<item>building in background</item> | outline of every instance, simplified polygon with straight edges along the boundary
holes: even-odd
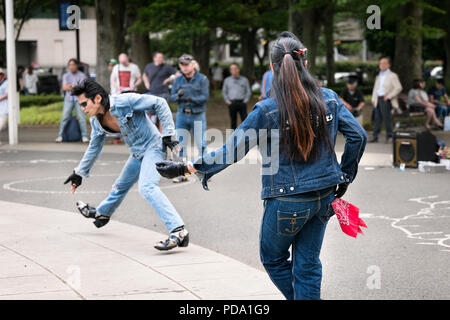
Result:
[[[37,18],[31,19],[25,22],[21,31],[19,39],[16,43],[17,65],[28,66],[35,62],[39,64],[42,69],[49,70],[60,79],[70,58],[76,58],[76,40],[75,31],[60,31],[59,27],[58,12],[52,14],[43,14]],[[90,73],[95,75],[96,57],[96,29],[95,8],[82,8],[82,14],[80,22],[80,58],[81,62],[88,64]],[[0,59],[3,65],[0,67],[5,67],[6,58],[1,57],[5,51],[5,28],[3,23],[0,19],[0,40]]]

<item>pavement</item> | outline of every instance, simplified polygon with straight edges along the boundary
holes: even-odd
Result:
[[[160,187],[181,213],[191,234],[191,245],[185,249],[178,248],[171,252],[163,253],[153,250],[153,243],[166,238],[166,230],[148,204],[132,189],[107,226],[99,230],[77,213],[74,204],[76,199],[95,204],[104,198],[128,157],[128,150],[122,145],[106,145],[89,178],[74,196],[61,184],[79,160],[87,145],[79,143],[53,144],[55,128],[40,129],[22,128],[20,144],[16,146],[0,146],[0,252],[0,299],[283,299],[259,263],[258,238],[262,207],[260,198],[260,165],[254,162],[259,157],[254,149],[245,159],[214,177],[209,184],[211,191],[205,192],[194,178],[189,183],[175,184],[162,178]],[[392,144],[377,143],[368,145],[361,161],[358,176],[345,195],[345,199],[361,208],[361,216],[369,227],[356,239],[343,235],[335,218],[328,224],[321,255],[323,267],[322,299],[448,299],[450,295],[450,201],[449,190],[450,172],[443,174],[424,174],[412,168],[402,172],[392,166]],[[449,132],[432,132],[449,145]],[[336,147],[337,153],[342,153],[344,140],[339,136]]]
[[[153,249],[152,245],[166,236],[146,229],[119,222],[114,223],[107,228],[96,230],[76,213],[4,201],[0,201],[0,299],[166,299],[170,300],[185,299],[282,299],[280,295],[265,273],[230,258],[194,244],[186,248],[177,248],[172,251],[162,252]]]

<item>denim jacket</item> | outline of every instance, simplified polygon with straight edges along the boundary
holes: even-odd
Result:
[[[186,108],[190,108],[193,113],[200,113],[206,111],[206,103],[209,98],[209,82],[208,78],[204,75],[195,70],[194,76],[190,79],[188,79],[183,75],[175,78],[172,88],[170,97],[170,101],[174,102],[178,101],[178,110],[181,111]],[[181,89],[187,90],[185,96],[190,99],[190,101],[182,100],[178,99],[178,91]]]
[[[151,121],[146,113],[156,114],[161,122],[163,130],[162,136],[173,136],[175,133],[175,127],[170,109],[165,99],[151,95],[144,95],[133,93],[127,93],[125,94],[110,96],[110,113],[116,119],[121,132],[122,138],[129,149],[131,154],[137,159],[141,159],[148,148],[162,148],[162,140],[161,135],[156,127]],[[90,118],[90,122],[92,129],[90,142],[79,165],[74,169],[75,173],[85,178],[89,176],[89,171],[101,153],[104,144],[107,131],[101,125],[96,115]]]
[[[308,163],[289,159],[280,151],[279,116],[278,108],[274,99],[269,98],[257,103],[246,119],[233,133],[223,147],[201,158],[194,159],[193,167],[208,179],[231,164],[242,159],[251,148],[258,145],[262,158],[262,187],[261,198],[265,199],[308,192],[328,188],[342,183],[349,184],[355,179],[358,168],[358,164],[364,151],[367,139],[367,134],[340,100],[334,91],[322,88],[323,97],[326,103],[326,113],[327,125],[332,146],[334,148],[338,131],[342,133],[346,140],[345,148],[339,165],[335,152],[325,147],[317,160]]]

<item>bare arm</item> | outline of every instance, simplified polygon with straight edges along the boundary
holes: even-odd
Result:
[[[150,90],[150,81],[146,73],[143,73],[142,78],[145,86],[147,90]]]
[[[134,91],[142,82],[142,78],[140,75],[137,80],[132,89]]]
[[[120,93],[121,91],[120,87],[117,80],[117,69],[115,66],[112,72],[112,84],[117,91],[118,92]]]
[[[345,100],[340,97],[339,96],[340,101],[344,104],[346,108],[350,111],[353,109]]]

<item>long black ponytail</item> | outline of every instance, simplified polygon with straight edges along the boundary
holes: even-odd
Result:
[[[305,65],[306,57],[306,49],[294,34],[284,31],[271,47],[271,61],[274,72],[270,94],[276,100],[280,115],[281,145],[289,158],[298,161],[313,161],[319,157],[324,145],[332,149],[326,122],[326,108],[322,93],[315,80],[310,74]]]

